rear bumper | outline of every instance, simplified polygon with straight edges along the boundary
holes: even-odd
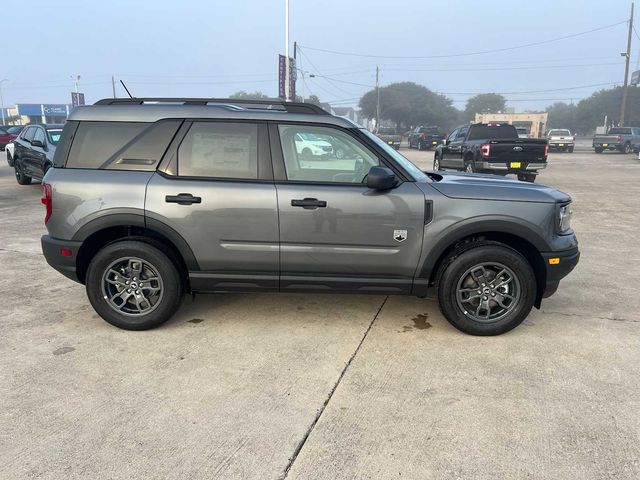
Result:
[[[575,267],[578,263],[580,257],[580,253],[577,247],[569,250],[558,252],[548,252],[542,253],[546,269],[546,281],[545,290],[542,298],[546,298],[554,294],[558,287],[561,279],[567,276]]]
[[[594,142],[593,145],[594,148],[599,148],[613,150],[619,150],[624,148],[624,144],[616,143],[606,143]]]
[[[72,280],[79,282],[76,270],[76,262],[77,254],[83,242],[54,239],[48,235],[41,236],[41,242],[43,253],[48,264],[56,270]],[[61,253],[63,249],[71,251],[71,255],[66,256]]]
[[[478,169],[485,170],[510,171],[514,173],[525,171],[536,171],[544,169],[547,167],[547,163],[541,162],[532,163],[524,164],[524,167],[518,168],[511,168],[508,163],[502,162],[498,162],[482,161],[475,164]]]

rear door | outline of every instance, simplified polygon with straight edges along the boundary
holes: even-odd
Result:
[[[197,263],[190,273],[191,288],[196,291],[277,290],[279,261],[277,200],[272,171],[266,124],[253,122],[203,121],[185,122],[165,156],[167,166],[153,176],[147,187],[145,213],[148,224],[170,229],[187,243]]]
[[[350,132],[333,127],[296,124],[271,124],[270,135],[278,200],[280,235],[280,289],[284,291],[344,291],[368,293],[410,293],[422,245],[424,222],[425,196],[413,182],[405,182],[390,191],[374,191],[367,188],[365,178],[371,166],[382,164],[377,155]],[[323,157],[307,158],[297,153],[294,140],[297,133],[336,137],[349,146],[349,155],[341,159]]]

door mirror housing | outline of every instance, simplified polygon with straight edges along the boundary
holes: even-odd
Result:
[[[32,140],[31,143],[32,146],[37,147],[44,148],[44,145],[42,141],[38,140]]]
[[[398,182],[396,177],[393,171],[386,167],[374,166],[369,171],[367,177],[367,187],[376,190],[388,190],[394,188]]]

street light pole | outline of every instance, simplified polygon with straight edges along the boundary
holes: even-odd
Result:
[[[4,102],[2,92],[2,85],[3,83],[8,81],[9,80],[5,78],[5,79],[0,80],[0,109],[2,113],[2,124],[4,127],[5,123],[5,117]]]
[[[285,0],[285,101],[291,101],[290,94],[290,72],[289,49],[289,0]]]

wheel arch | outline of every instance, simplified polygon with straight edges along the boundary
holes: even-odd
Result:
[[[100,249],[109,244],[122,240],[136,240],[154,245],[170,257],[175,263],[186,283],[189,271],[199,270],[199,266],[191,249],[182,236],[170,227],[160,221],[133,215],[113,215],[94,220],[86,225],[74,236],[74,240],[82,241],[82,245],[79,250],[76,259],[76,271],[78,279],[81,283],[85,282],[87,269],[91,260]]]
[[[529,263],[534,271],[537,287],[535,304],[536,308],[540,306],[546,283],[546,267],[540,251],[547,251],[551,249],[545,240],[535,232],[524,226],[507,222],[492,221],[483,226],[459,228],[449,233],[439,240],[428,255],[421,269],[420,278],[427,280],[428,285],[437,285],[440,276],[450,261],[462,252],[486,242],[502,244],[513,249],[522,255]]]

